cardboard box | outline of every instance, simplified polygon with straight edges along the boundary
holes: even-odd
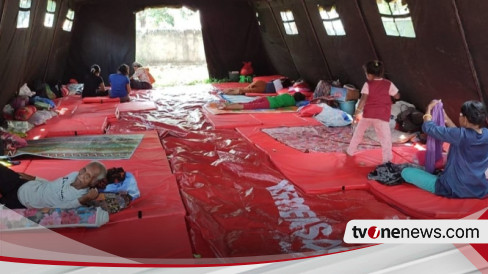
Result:
[[[331,91],[330,95],[334,97],[338,101],[347,101],[358,100],[359,98],[359,91],[356,89],[347,88],[331,87]]]

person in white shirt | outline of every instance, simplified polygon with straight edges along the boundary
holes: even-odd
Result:
[[[136,62],[135,61],[132,65],[134,70],[134,74],[130,77],[130,84],[131,88],[136,89],[152,89],[152,86],[150,78],[148,74],[148,69],[143,67],[140,63]]]
[[[98,192],[95,187],[98,181],[106,177],[106,168],[101,162],[93,161],[88,164],[77,172],[73,172],[65,176],[50,181],[22,173],[17,173],[1,165],[0,166],[0,203],[11,209],[18,208],[75,208],[84,205],[97,198]]]

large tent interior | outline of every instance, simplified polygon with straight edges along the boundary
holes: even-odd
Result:
[[[368,173],[381,163],[381,150],[378,144],[367,146],[351,159],[344,152],[352,127],[327,127],[312,117],[302,117],[296,112],[215,114],[207,111],[203,106],[217,99],[212,91],[223,86],[244,86],[250,83],[227,82],[220,86],[208,84],[132,90],[130,103],[83,103],[79,94],[54,99],[55,121],[34,127],[23,136],[29,143],[45,139],[67,138],[71,140],[96,135],[139,135],[143,139],[129,159],[109,158],[100,160],[108,167],[121,167],[135,175],[141,195],[125,209],[110,216],[109,222],[97,228],[73,227],[51,229],[56,233],[112,255],[142,262],[157,263],[165,259],[187,259],[197,263],[201,260],[215,259],[219,262],[246,262],[303,257],[359,249],[366,245],[344,243],[343,236],[347,222],[353,219],[460,219],[486,207],[486,199],[453,199],[437,196],[405,183],[394,186],[386,186],[368,178]],[[241,68],[243,61],[252,61],[253,75],[269,81],[283,76],[308,83],[312,92],[319,81],[335,80],[361,88],[366,80],[363,65],[370,60],[381,60],[385,67],[385,76],[398,87],[403,101],[411,103],[423,113],[431,99],[441,99],[447,115],[458,118],[461,104],[469,99],[486,102],[488,82],[488,40],[484,7],[488,8],[488,2],[480,0],[449,1],[391,0],[119,0],[55,0],[53,27],[44,27],[47,0],[35,0],[24,6],[24,0],[0,0],[0,81],[1,85],[0,108],[9,105],[23,84],[35,82],[68,84],[71,78],[81,83],[92,64],[100,64],[103,81],[123,63],[130,64],[136,60],[136,13],[150,7],[186,7],[200,12],[204,49],[210,78],[221,79]],[[90,161],[89,157],[72,160],[21,155],[13,158],[21,163],[10,167],[16,171],[53,179],[77,170]],[[393,163],[414,163],[420,149],[413,142],[393,146]],[[37,229],[1,235],[3,240],[20,242],[26,246],[35,246],[41,232]],[[26,26],[17,27],[19,14],[28,11]],[[380,10],[380,5],[402,7],[402,13]],[[338,19],[342,29],[334,33],[326,26],[335,26]],[[73,25],[70,31],[63,29],[66,19]],[[50,247],[51,250],[70,253],[60,248]]]

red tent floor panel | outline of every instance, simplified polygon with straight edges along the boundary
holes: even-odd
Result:
[[[283,174],[292,182],[303,191],[308,194],[334,192],[335,191],[353,189],[367,189],[368,185],[367,174],[372,171],[375,167],[381,163],[381,149],[359,151],[354,157],[349,157],[344,153],[324,153],[318,152],[308,153],[304,153],[287,146],[277,141],[265,133],[261,131],[261,127],[252,128],[244,127],[237,129],[243,136],[269,155],[270,159]],[[411,150],[413,155],[415,149],[411,147],[403,148],[394,148],[394,162],[399,163],[408,162],[406,155],[408,155],[407,151]],[[395,152],[397,150],[402,151],[401,155]]]
[[[117,108],[118,112],[128,112],[143,111],[156,110],[157,108],[154,102],[151,101],[147,102],[142,102],[130,101],[132,102],[120,103]]]
[[[459,219],[474,213],[488,207],[488,199],[455,199],[442,197],[432,194],[413,185],[405,183],[395,186],[386,186],[374,181],[369,181],[370,190],[373,194],[404,213],[416,218],[430,219],[434,218],[445,219]]]
[[[186,212],[178,188],[176,180],[170,169],[163,149],[156,132],[150,131],[144,133],[145,137],[130,160],[108,160],[102,161],[108,168],[115,167],[122,167],[128,172],[133,173],[138,183],[141,197],[133,201],[129,207],[115,214],[111,214],[109,223],[99,228],[94,229],[78,228],[54,230],[65,236],[109,253],[126,258],[190,258],[192,254],[189,237],[186,229],[185,218]],[[69,172],[78,170],[90,161],[62,160],[32,160],[25,173],[36,175],[48,179],[53,179],[64,175]]]

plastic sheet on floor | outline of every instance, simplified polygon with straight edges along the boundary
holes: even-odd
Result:
[[[327,194],[306,194],[289,182],[269,159],[268,155],[251,143],[235,130],[229,129],[213,129],[202,114],[201,107],[205,102],[212,99],[208,92],[209,88],[196,86],[152,91],[149,98],[157,103],[158,111],[136,112],[129,115],[121,115],[120,120],[110,125],[109,132],[116,133],[152,129],[158,130],[161,139],[173,172],[177,180],[187,213],[186,219],[191,237],[194,252],[203,258],[256,256],[293,254],[294,257],[312,253],[320,254],[344,250],[357,247],[345,244],[342,239],[346,223],[352,219],[365,219],[406,218],[407,216],[379,200],[367,191],[359,190],[339,191]],[[308,163],[296,162],[296,170],[301,168]],[[253,259],[249,257],[248,261],[257,260],[263,257]]]

